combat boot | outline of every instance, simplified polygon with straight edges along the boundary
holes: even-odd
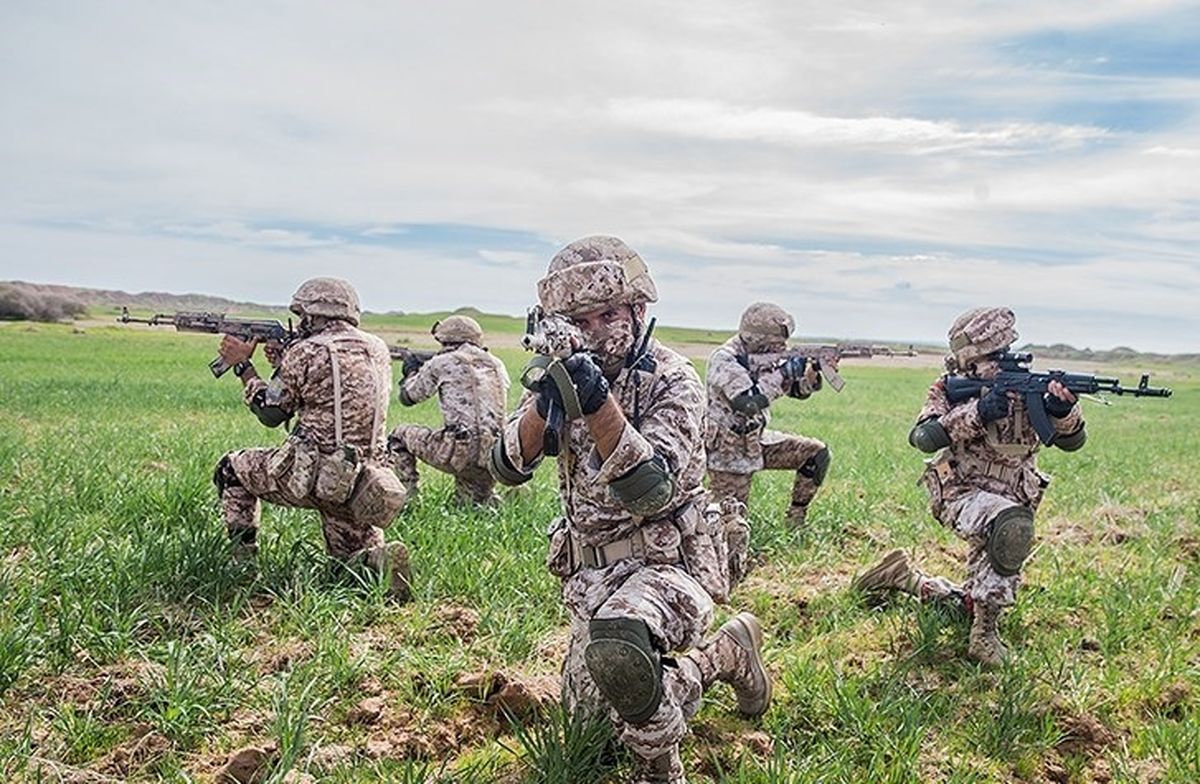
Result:
[[[407,548],[400,542],[396,541],[367,550],[364,559],[367,566],[381,575],[388,581],[390,596],[398,602],[408,602],[411,598],[411,573]]]
[[[973,621],[969,636],[968,657],[986,666],[993,667],[1002,665],[1009,654],[999,637],[998,626],[1001,610],[999,605],[989,602],[976,601],[973,606]]]
[[[635,761],[631,784],[687,784],[677,745],[671,751],[651,759],[645,759],[635,755]]]
[[[748,717],[758,717],[767,711],[772,695],[772,683],[762,658],[763,631],[754,614],[746,612],[738,615],[723,625],[714,636],[688,655],[700,670],[702,682],[707,686],[714,681],[729,683],[733,688],[737,699],[739,712]]]
[[[900,549],[895,549],[886,554],[881,561],[866,572],[856,577],[852,584],[853,588],[864,593],[879,593],[890,590],[912,592],[912,582],[914,575],[905,552]]]

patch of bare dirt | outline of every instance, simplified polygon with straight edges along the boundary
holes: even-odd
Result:
[[[215,781],[219,784],[260,784],[266,779],[272,761],[277,753],[277,749],[272,745],[250,746],[239,749],[230,754],[215,776]]]
[[[455,689],[488,708],[499,719],[528,718],[542,713],[558,702],[560,689],[558,676],[536,675],[517,676],[498,671],[462,672],[456,680]]]
[[[1193,699],[1193,688],[1188,682],[1180,680],[1169,684],[1153,702],[1152,707],[1157,711],[1170,718],[1181,719],[1186,713]]]
[[[441,631],[465,643],[469,643],[475,639],[480,621],[478,613],[467,607],[453,604],[439,608],[436,612],[436,621],[431,625],[432,629]]]
[[[381,696],[371,696],[363,699],[347,712],[346,723],[352,725],[373,725],[378,723],[383,714],[385,707],[385,699]]]
[[[1077,754],[1090,758],[1098,756],[1118,741],[1118,734],[1104,725],[1099,719],[1087,712],[1059,717],[1064,735],[1055,748],[1065,754]]]
[[[311,645],[303,640],[290,640],[286,641],[273,641],[261,644],[251,655],[251,663],[264,675],[275,674],[290,670],[312,658],[313,652]]]
[[[82,711],[110,717],[126,705],[143,697],[154,682],[163,676],[164,668],[160,665],[152,662],[132,660],[106,665],[91,675],[64,674],[46,683],[46,696],[58,704],[69,704]]]
[[[172,744],[166,737],[149,728],[142,727],[135,733],[136,737],[119,745],[110,751],[95,767],[100,772],[125,778],[151,764],[169,752]]]

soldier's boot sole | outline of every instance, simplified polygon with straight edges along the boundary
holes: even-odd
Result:
[[[905,581],[911,574],[905,551],[901,549],[896,549],[889,552],[874,566],[853,581],[852,586],[855,590],[866,593],[877,593],[889,590],[903,590]]]
[[[732,640],[749,658],[749,675],[752,683],[744,684],[735,684],[735,692],[737,699],[739,712],[748,717],[755,718],[765,713],[771,702],[773,688],[770,676],[762,659],[763,631],[761,625],[755,616],[747,611],[736,616],[721,627],[720,633]]]

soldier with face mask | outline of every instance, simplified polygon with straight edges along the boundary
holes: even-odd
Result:
[[[658,298],[644,260],[618,238],[599,236],[573,242],[552,258],[547,275],[537,285],[544,312],[566,317],[582,332],[586,350],[562,361],[581,415],[564,425],[556,464],[565,516],[551,524],[548,566],[562,581],[562,594],[571,618],[571,640],[563,671],[563,699],[573,711],[606,712],[636,759],[634,782],[685,782],[678,746],[707,686],[719,680],[733,685],[741,712],[755,717],[767,710],[771,684],[761,657],[762,628],[750,613],[737,616],[706,641],[715,599],[724,600],[728,587],[718,536],[704,512],[703,388],[688,360],[646,336],[645,306]],[[547,374],[528,391],[492,451],[492,471],[502,483],[517,484],[527,481],[541,460],[547,412],[552,406],[562,409],[562,390]]]
[[[754,361],[755,356],[780,354],[786,350],[786,342],[795,330],[794,319],[781,307],[771,303],[759,302],[750,305],[741,317],[738,333],[711,354],[707,370],[708,416],[707,454],[710,488],[717,499],[734,499],[744,505],[748,503],[753,475],[764,468],[796,471],[787,519],[792,527],[800,527],[805,521],[808,507],[827,474],[831,458],[830,450],[821,440],[767,429],[770,419],[769,403],[785,395],[802,401],[822,388],[822,379],[815,365],[801,356],[791,356],[775,364],[765,366]]]
[[[494,481],[487,467],[491,450],[503,424],[509,379],[505,365],[482,346],[483,332],[478,322],[467,316],[453,315],[435,324],[431,332],[443,349],[426,362],[412,355],[404,361],[399,396],[402,405],[411,406],[437,394],[444,422],[443,427],[436,430],[413,424],[403,424],[392,430],[388,442],[397,474],[406,487],[410,500],[417,490],[417,459],[454,476],[457,500],[482,506],[494,502]]]
[[[947,400],[945,375],[933,384],[909,437],[910,444],[925,453],[939,453],[928,462],[922,480],[929,494],[933,516],[968,543],[967,580],[960,586],[943,577],[930,576],[910,565],[904,552],[896,549],[854,582],[858,589],[869,592],[899,590],[926,600],[948,601],[972,615],[968,656],[987,665],[999,665],[1008,654],[999,637],[998,624],[1002,608],[1014,604],[1024,561],[1032,547],[1035,514],[1050,478],[1037,469],[1036,454],[1041,444],[1027,413],[1023,399],[996,391],[954,405]],[[957,318],[949,332],[950,355],[946,358],[949,374],[984,380],[995,377],[1000,369],[997,360],[1018,338],[1011,309],[992,307],[971,310]],[[1045,408],[1058,435],[1052,444],[1065,451],[1079,450],[1086,440],[1084,422],[1075,396],[1056,380],[1045,396]]]
[[[221,458],[214,476],[228,533],[243,555],[256,554],[261,500],[285,506],[316,509],[320,514],[327,553],[343,564],[361,563],[385,576],[393,595],[403,599],[409,594],[408,555],[401,542],[385,543],[382,528],[389,524],[404,500],[402,485],[386,467],[385,424],[391,381],[391,358],[383,340],[357,329],[360,315],[358,295],[348,281],[332,278],[314,278],[300,285],[289,308],[300,317],[300,338],[283,350],[270,344],[264,349],[275,371],[269,381],[260,377],[250,361],[257,344],[225,335],[219,353],[243,382],[245,403],[265,426],[276,427],[295,418],[296,422],[285,444],[277,448],[255,448],[232,451]]]

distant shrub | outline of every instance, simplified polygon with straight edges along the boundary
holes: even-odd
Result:
[[[86,305],[72,298],[58,294],[34,292],[11,286],[0,286],[0,320],[26,320],[50,322],[76,317],[86,312]]]

